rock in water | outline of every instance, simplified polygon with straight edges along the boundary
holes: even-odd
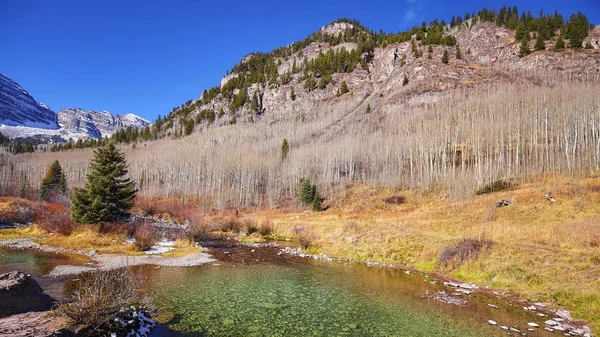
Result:
[[[36,281],[30,276],[18,271],[14,271],[0,275],[0,318],[16,314],[33,311],[46,311],[51,309],[55,301],[52,297],[44,293],[42,289]]]

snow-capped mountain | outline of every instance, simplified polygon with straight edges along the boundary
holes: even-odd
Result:
[[[7,126],[21,126],[57,130],[59,127],[56,114],[45,105],[36,101],[32,96],[14,81],[0,72],[0,124]]]
[[[65,108],[56,113],[43,104],[39,103],[14,81],[0,72],[0,132],[11,138],[33,138],[39,141],[65,141],[70,139],[91,138],[96,139],[110,137],[114,132],[128,127],[143,128],[152,123],[134,114],[114,115],[104,110],[100,111]]]
[[[152,123],[134,114],[114,115],[109,112],[104,110],[100,111],[89,110],[89,111],[79,108],[74,109],[70,108],[63,108],[58,113],[58,122],[63,130],[73,133],[77,133],[87,135],[87,137],[96,139],[110,137],[114,132],[128,127],[139,128],[144,128]]]

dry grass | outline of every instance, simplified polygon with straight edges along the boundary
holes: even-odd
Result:
[[[85,226],[68,236],[58,235],[45,235],[38,238],[37,240],[40,244],[75,250],[96,250],[100,253],[112,254],[135,255],[143,254],[132,244],[125,242],[125,237],[121,235],[114,235],[100,234],[97,229],[91,226]]]

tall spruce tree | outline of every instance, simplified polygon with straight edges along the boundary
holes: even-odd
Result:
[[[59,161],[54,161],[48,168],[45,176],[42,180],[40,187],[40,199],[45,200],[49,200],[58,194],[64,195],[67,191],[67,187],[66,178]]]
[[[85,188],[75,188],[73,191],[73,198],[71,207],[73,220],[82,223],[102,223],[115,221],[123,218],[132,207],[137,191],[135,187],[135,182],[126,177],[127,173],[127,165],[123,154],[116,149],[115,145],[111,142],[95,150],[93,158],[90,165],[90,172],[87,176],[87,182]]]

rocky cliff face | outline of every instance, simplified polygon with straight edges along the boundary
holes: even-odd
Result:
[[[35,127],[49,129],[59,129],[56,114],[45,105],[36,101],[32,96],[14,81],[0,72],[0,124],[10,126],[20,126]]]
[[[58,113],[58,121],[61,127],[68,132],[81,134],[87,137],[96,139],[109,137],[118,130],[130,127],[142,129],[152,123],[140,117],[133,114],[118,115],[114,115],[107,111],[97,111],[91,110],[87,111],[80,108],[73,109],[69,108],[63,108]]]

